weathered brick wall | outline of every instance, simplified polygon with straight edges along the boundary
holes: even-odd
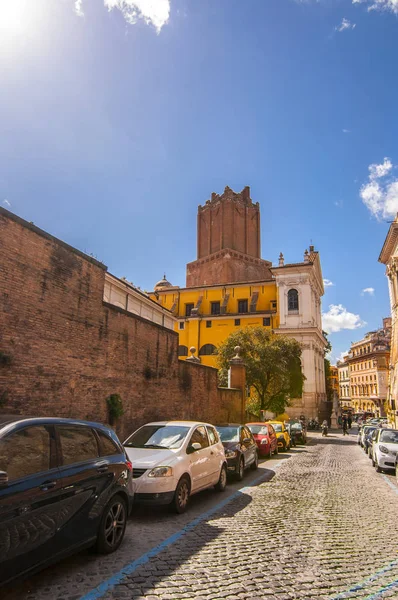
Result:
[[[212,420],[239,419],[240,392],[232,390],[222,391],[217,390],[217,372],[213,369],[180,361],[177,356],[178,334],[102,301],[106,267],[8,212],[0,207],[0,411],[4,413],[61,416],[107,421],[106,397],[113,393],[121,394],[126,412],[116,428],[122,437],[139,425],[151,419],[191,418]]]

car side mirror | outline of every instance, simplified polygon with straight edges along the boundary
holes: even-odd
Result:
[[[245,438],[244,438],[242,443],[245,444],[251,443],[251,439],[247,437]]]
[[[0,472],[0,487],[2,486],[6,486],[8,483],[8,476],[7,472],[1,471]]]
[[[190,444],[187,449],[188,453],[193,453],[201,449],[202,448],[201,444],[197,442],[194,442]]]

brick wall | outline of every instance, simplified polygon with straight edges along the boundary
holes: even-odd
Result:
[[[106,267],[0,207],[0,412],[8,413],[84,418],[107,422],[106,397],[115,392],[122,396],[125,414],[116,427],[122,438],[139,425],[151,419],[191,418],[211,421],[239,420],[241,394],[235,390],[217,390],[217,370],[181,361],[177,358],[178,334],[104,302],[103,295]]]

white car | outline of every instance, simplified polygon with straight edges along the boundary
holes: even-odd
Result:
[[[372,444],[372,463],[378,473],[384,469],[394,469],[398,450],[398,430],[387,429],[385,428],[380,428],[377,432]]]
[[[166,421],[148,423],[133,433],[123,444],[129,458],[133,465],[133,480],[135,501],[153,504],[171,504],[177,513],[184,513],[191,495],[210,487],[214,486],[217,491],[224,491],[227,483],[227,464],[223,445],[215,428],[210,424],[188,421]]]

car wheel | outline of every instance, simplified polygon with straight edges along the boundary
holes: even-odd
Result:
[[[242,481],[244,476],[244,461],[242,457],[241,457],[239,461],[238,469],[236,473],[236,477],[238,481]]]
[[[189,501],[190,493],[190,483],[188,477],[184,476],[179,480],[176,488],[173,500],[171,505],[174,511],[181,515],[186,509]]]
[[[255,458],[252,464],[251,465],[251,469],[253,470],[257,470],[258,468],[258,454],[259,453],[255,452]]]
[[[108,554],[113,552],[118,549],[123,539],[125,532],[127,520],[127,505],[125,500],[121,496],[116,495],[108,502],[102,515],[95,550],[100,553]]]
[[[376,465],[374,458],[372,456],[372,466],[375,467]]]
[[[376,472],[379,473],[383,472],[383,470],[376,462]]]
[[[219,479],[217,483],[214,487],[217,492],[224,492],[226,488],[227,482],[227,470],[225,465],[223,465],[221,469],[220,475]]]

